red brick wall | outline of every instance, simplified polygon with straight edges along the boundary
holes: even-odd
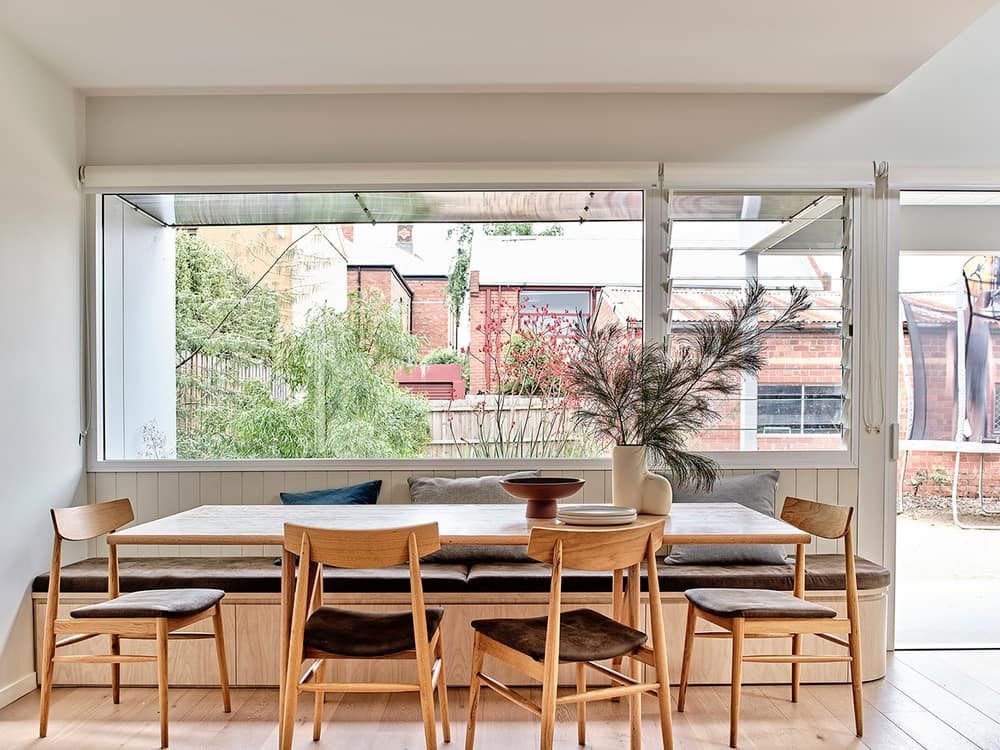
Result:
[[[514,318],[519,302],[520,289],[515,287],[479,286],[477,279],[471,288],[469,309],[470,321],[470,393],[474,394],[490,392],[496,376],[495,367],[489,362],[490,354],[483,351],[487,343],[484,329],[489,316],[504,316],[504,329],[516,330],[516,322]],[[491,346],[494,352],[505,342],[494,336]]]
[[[413,319],[412,332],[421,338],[419,353],[421,358],[434,349],[449,348],[451,319],[446,293],[447,285],[447,278],[433,279],[405,278],[413,293],[412,309]]]
[[[349,268],[347,272],[348,276],[348,292],[355,292],[359,290],[364,293],[372,289],[379,291],[384,299],[399,311],[401,324],[406,331],[411,331],[411,311],[412,303],[409,292],[396,275],[390,269],[365,269]]]
[[[767,364],[759,375],[758,383],[768,385],[793,384],[822,385],[836,385],[842,383],[840,373],[842,346],[840,332],[821,329],[806,329],[802,331],[778,333],[767,336],[764,353]],[[720,420],[698,435],[693,444],[698,450],[717,451],[732,451],[741,449],[740,416],[740,403],[736,400],[719,404]],[[757,434],[756,439],[757,450],[828,450],[841,448],[841,438],[838,433],[801,435]],[[674,338],[675,347],[680,344],[679,338]]]

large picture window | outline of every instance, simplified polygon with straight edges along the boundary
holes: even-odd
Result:
[[[770,309],[785,305],[791,285],[807,287],[812,305],[799,327],[769,334],[761,375],[741,381],[738,394],[714,405],[721,418],[693,437],[695,448],[707,452],[844,451],[850,424],[852,260],[850,191],[667,191],[662,244],[652,246],[643,190],[510,191],[108,194],[100,200],[98,380],[101,400],[100,459],[391,459],[594,458],[608,453],[573,422],[575,401],[564,364],[573,354],[579,325],[622,325],[637,344],[653,332],[678,348],[687,329],[704,317],[724,315],[754,277],[766,284]]]

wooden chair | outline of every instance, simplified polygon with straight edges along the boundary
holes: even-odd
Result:
[[[732,670],[730,720],[730,747],[737,747],[742,663],[791,663],[791,701],[798,701],[801,663],[846,662],[850,665],[856,732],[860,738],[863,731],[860,633],[853,536],[851,526],[853,508],[835,506],[789,497],[785,501],[781,516],[783,520],[810,534],[828,539],[844,539],[847,618],[838,618],[835,610],[805,600],[805,546],[800,544],[796,549],[794,593],[765,590],[739,589],[693,589],[685,592],[689,604],[678,705],[678,711],[684,710],[693,646],[695,638],[732,638]],[[791,637],[791,654],[744,655],[744,641],[748,638],[776,638]],[[848,649],[849,655],[809,655],[800,653],[803,634],[810,634]],[[695,632],[698,617],[721,627],[723,632]]]
[[[120,664],[125,663],[153,662],[157,663],[161,746],[168,747],[168,644],[170,640],[215,638],[224,711],[228,713],[231,709],[220,601],[225,592],[214,589],[163,589],[120,593],[117,547],[110,544],[108,558],[108,599],[99,603],[80,607],[71,611],[68,619],[58,618],[62,542],[86,540],[114,531],[135,518],[128,498],[95,504],[51,510],[55,534],[48,591],[43,642],[39,736],[45,738],[47,730],[55,663],[102,663],[111,665],[112,701],[118,705],[120,697]],[[102,635],[110,636],[109,654],[56,655],[58,648],[87,640]],[[122,639],[156,640],[156,655],[121,654]],[[181,628],[209,618],[213,621],[213,633],[175,632]],[[56,642],[56,634],[67,634],[66,638]]]
[[[320,740],[324,693],[419,692],[427,750],[437,748],[434,700],[435,689],[440,705],[444,742],[451,741],[441,630],[444,609],[425,607],[420,571],[419,558],[441,549],[437,523],[410,527],[370,531],[322,529],[285,524],[284,548],[300,555],[293,604],[290,645],[283,697],[280,748],[287,750],[292,744],[299,691],[314,693],[313,740]],[[324,564],[344,568],[378,568],[409,564],[411,599],[410,611],[388,613],[355,611],[322,606]],[[417,683],[331,683],[325,681],[325,661],[335,659],[375,659],[410,659],[416,661]],[[303,660],[314,660],[300,680]]]
[[[474,640],[466,750],[473,749],[481,684],[541,718],[541,749],[552,748],[557,705],[577,704],[578,741],[582,746],[586,741],[586,702],[629,697],[631,748],[638,750],[641,742],[641,695],[648,692],[658,697],[663,748],[673,747],[666,645],[658,579],[649,575],[650,628],[653,648],[646,646],[647,634],[638,628],[640,597],[640,564],[644,559],[651,570],[656,570],[655,554],[662,544],[664,521],[615,529],[533,528],[527,553],[536,560],[552,565],[552,581],[548,616],[522,619],[489,619],[473,621]],[[613,570],[612,618],[586,608],[561,612],[562,573],[564,568],[594,571]],[[541,706],[482,671],[486,655],[499,659],[542,683]],[[559,664],[572,662],[576,668],[576,693],[557,696]],[[586,674],[587,667],[611,681],[614,686],[587,690]],[[598,662],[628,656],[630,675]],[[654,667],[657,681],[643,682],[638,678],[642,663]]]

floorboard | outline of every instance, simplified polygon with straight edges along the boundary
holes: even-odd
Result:
[[[1000,651],[962,652],[920,651],[891,654],[887,679],[865,685],[865,737],[855,738],[850,689],[839,685],[805,685],[797,704],[791,704],[786,686],[745,686],[739,746],[744,750],[1000,750]],[[109,688],[68,688],[55,690],[49,739],[37,739],[38,691],[0,710],[0,744],[4,749],[145,750],[159,747],[156,689],[123,689],[121,705],[112,705]],[[218,689],[174,688],[170,694],[170,746],[175,749],[270,750],[277,746],[277,691],[272,689],[234,689],[233,712],[223,715]],[[418,701],[414,694],[329,696],[325,705],[322,741],[312,743],[312,696],[301,701],[293,748],[348,748],[352,750],[418,750],[424,746]],[[728,747],[729,686],[691,687],[685,714],[674,713],[675,747],[679,750],[721,750]],[[482,750],[519,750],[538,746],[539,728],[537,719],[484,689],[475,748]],[[626,704],[602,702],[588,705],[588,749],[624,750],[629,746]],[[466,691],[451,690],[452,748],[464,748]],[[574,707],[559,707],[556,748],[577,748]],[[661,747],[655,701],[648,697],[643,704],[643,747]],[[528,696],[539,701],[539,689],[530,688]]]

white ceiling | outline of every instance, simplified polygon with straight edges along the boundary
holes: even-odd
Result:
[[[752,0],[633,0],[624,4],[589,0],[390,0],[348,3],[341,0],[176,0],[155,3],[139,0],[35,1],[1,0],[0,27],[70,83],[91,93],[212,90],[367,91],[603,91],[825,93],[884,93],[895,86],[992,5],[995,0]]]

